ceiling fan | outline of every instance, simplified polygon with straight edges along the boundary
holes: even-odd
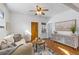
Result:
[[[44,8],[38,5],[36,5],[36,9],[34,10],[30,10],[31,12],[35,12],[35,15],[45,15],[44,11],[48,11],[48,9],[44,9]]]

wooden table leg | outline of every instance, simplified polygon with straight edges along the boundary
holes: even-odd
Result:
[[[37,51],[37,43],[36,45],[36,53]]]
[[[44,51],[45,49],[45,42],[44,44]]]

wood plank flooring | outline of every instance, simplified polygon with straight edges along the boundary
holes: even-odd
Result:
[[[48,48],[49,46],[50,50],[51,48],[53,52],[54,51],[57,55],[79,55],[79,49],[77,49],[77,50],[70,47],[56,42],[52,40],[47,39],[45,41]]]

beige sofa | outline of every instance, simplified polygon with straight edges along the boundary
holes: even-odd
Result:
[[[14,43],[18,46],[13,46],[8,48],[4,48],[0,50],[0,55],[30,55],[34,54],[34,49],[33,51],[32,43],[26,43],[24,39],[19,40],[21,41]],[[4,45],[6,45],[6,46],[11,44],[11,42],[12,44],[14,40],[13,39],[13,35],[10,35],[8,36],[3,39],[5,41],[6,39],[8,43]],[[3,45],[2,45],[3,47],[5,46]],[[0,46],[1,46],[1,45],[0,44]]]

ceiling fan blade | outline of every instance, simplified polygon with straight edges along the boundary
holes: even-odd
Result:
[[[36,10],[30,10],[30,12],[36,12]]]
[[[37,15],[37,13],[34,14]]]
[[[43,13],[42,11],[42,15],[45,15],[44,11]]]
[[[48,11],[48,9],[43,9],[43,11]]]

